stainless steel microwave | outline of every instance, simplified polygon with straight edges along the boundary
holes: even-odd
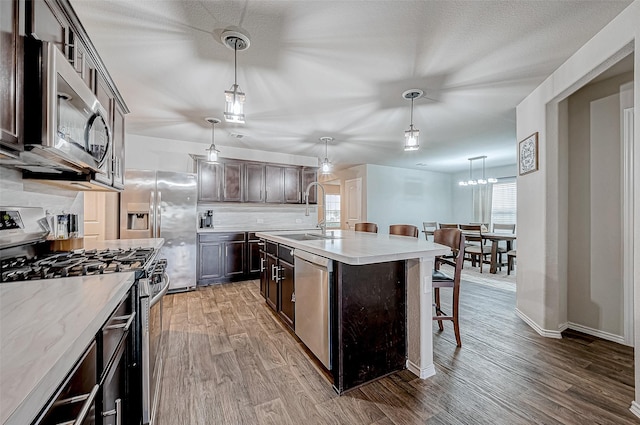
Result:
[[[95,173],[94,180],[109,185],[111,181],[112,134],[108,121],[108,113],[63,54],[54,44],[36,41],[28,50],[25,70],[27,85],[25,116],[25,151],[22,155],[23,159],[33,164],[30,171],[37,172],[39,166],[44,173],[53,170],[57,172]]]

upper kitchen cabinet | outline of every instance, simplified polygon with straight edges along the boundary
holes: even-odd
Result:
[[[245,202],[265,202],[265,164],[261,163],[245,163],[245,186],[244,190],[245,196]]]
[[[198,184],[198,202],[217,202],[222,201],[221,190],[223,170],[222,164],[218,163],[213,163],[201,160],[199,160],[197,164]]]
[[[265,191],[266,189],[265,200],[268,203],[284,203],[284,167],[275,165],[271,165],[267,164],[265,168]]]
[[[239,161],[229,161],[224,163],[223,168],[223,201],[228,202],[241,202],[243,199],[243,187],[242,183],[243,179],[243,164]]]
[[[0,3],[0,56],[2,64],[0,68],[0,100],[2,107],[0,111],[0,145],[19,151],[22,147],[22,134],[21,130],[22,116],[23,82],[22,61],[24,32],[20,24],[22,20],[20,14],[24,12],[23,1],[13,0],[9,1],[3,0]]]
[[[74,37],[69,30],[69,23],[63,10],[57,2],[53,0],[26,0],[26,33],[31,37],[37,40],[49,42],[53,44],[69,58],[69,54],[73,54]]]
[[[301,194],[302,195],[300,187],[301,185],[301,171],[299,167],[284,167],[284,197],[285,203],[300,203],[302,198]]]
[[[301,190],[303,194],[302,202],[306,202],[306,199],[304,199],[304,195],[308,186],[312,183],[317,181],[317,168],[311,168],[305,167],[302,171],[302,185]],[[309,194],[309,204],[317,204],[317,186],[315,186],[310,189]]]

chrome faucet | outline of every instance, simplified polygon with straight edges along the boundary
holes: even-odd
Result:
[[[322,221],[318,222],[318,227],[320,227],[323,236],[326,236],[326,221],[327,217],[326,200],[326,194],[325,189],[323,185],[317,182],[311,182],[307,187],[305,193],[305,200],[306,206],[305,215],[308,216],[310,215],[309,204],[309,192],[311,187],[315,185],[322,189],[323,209],[323,213],[324,217]]]

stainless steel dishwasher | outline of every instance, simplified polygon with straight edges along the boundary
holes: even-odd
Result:
[[[303,251],[294,250],[295,274],[295,333],[307,347],[320,361],[329,370],[332,366],[330,352],[331,323],[330,318],[330,279],[333,267],[333,260]]]

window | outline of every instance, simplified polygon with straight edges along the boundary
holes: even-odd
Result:
[[[327,228],[340,228],[340,194],[327,194],[326,197],[326,206]]]
[[[491,223],[508,224],[512,224],[516,223],[516,182],[514,178],[507,181],[501,181],[498,183],[493,184],[492,192],[491,213]]]

